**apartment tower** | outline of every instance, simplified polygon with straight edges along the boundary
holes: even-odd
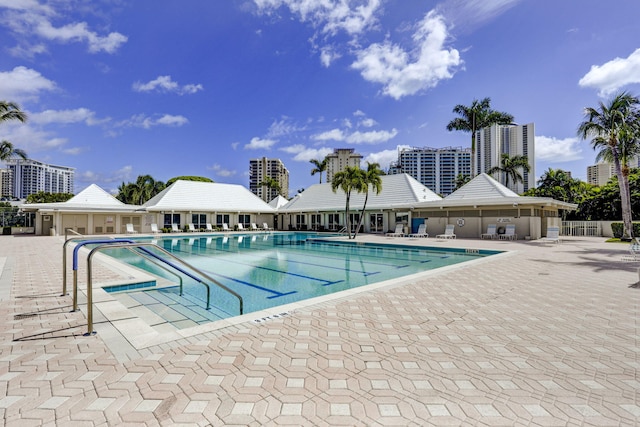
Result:
[[[5,161],[12,176],[12,196],[23,199],[30,195],[41,191],[51,193],[74,193],[74,180],[75,168],[52,165],[30,159],[25,160],[21,159],[9,159]]]
[[[334,175],[339,172],[344,170],[348,166],[359,168],[363,156],[355,152],[355,149],[334,149],[334,152],[326,156],[327,161],[326,182],[329,183],[332,181]]]
[[[288,198],[289,188],[289,172],[280,159],[269,159],[263,156],[261,159],[250,159],[250,182],[249,186],[250,190],[264,201],[268,203],[279,195]],[[279,190],[275,188],[270,188],[265,185],[261,185],[267,178],[271,178],[277,182],[279,186]]]

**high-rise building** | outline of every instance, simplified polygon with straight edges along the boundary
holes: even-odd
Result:
[[[613,163],[601,162],[587,167],[587,182],[590,184],[601,186],[605,185],[615,174],[615,168]],[[634,157],[628,162],[628,166],[632,168],[636,168],[640,167],[640,156]]]
[[[249,187],[252,192],[266,202],[269,202],[280,195],[288,199],[289,185],[289,172],[280,159],[269,159],[263,156],[261,159],[250,159],[250,183]],[[265,185],[261,185],[267,178],[271,178],[277,182],[280,188],[279,191],[275,188],[270,188]]]
[[[12,196],[23,199],[29,195],[40,191],[52,193],[74,193],[74,180],[75,168],[52,165],[30,159],[25,160],[13,158],[5,161],[12,175],[13,185],[12,192]]]
[[[355,149],[334,149],[334,152],[326,156],[327,161],[326,182],[329,183],[332,181],[334,175],[339,172],[344,170],[348,166],[355,167],[359,167],[363,156],[355,152]]]
[[[471,150],[458,147],[431,148],[427,147],[402,148],[398,150],[398,161],[392,164],[389,171],[390,174],[407,173],[434,192],[445,196],[455,191],[457,175],[470,176]]]
[[[515,192],[520,194],[535,186],[535,128],[533,122],[525,125],[493,125],[487,128],[481,129],[476,133],[476,154],[474,175],[481,173],[486,173],[495,166],[501,166],[501,158],[503,153],[512,157],[518,155],[527,157],[530,168],[529,172],[519,170],[523,178],[523,182],[514,183],[510,178],[508,187]],[[496,173],[493,177],[504,185],[506,184],[506,174]]]
[[[0,169],[0,197],[11,197],[13,194],[13,185],[12,174],[9,169]]]

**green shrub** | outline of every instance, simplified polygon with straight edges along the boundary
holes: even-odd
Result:
[[[611,224],[613,236],[616,238],[620,238],[622,237],[624,228],[623,223],[619,222],[614,222]],[[636,222],[632,223],[632,230],[633,236],[640,236],[640,223]]]

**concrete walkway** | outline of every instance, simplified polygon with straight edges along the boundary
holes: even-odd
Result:
[[[507,250],[511,253],[321,300],[286,308],[286,315],[248,315],[236,320],[179,332],[156,330],[112,301],[97,301],[107,308],[96,313],[95,336],[83,336],[87,329],[86,306],[73,313],[71,295],[62,296],[62,239],[54,237],[0,236],[0,417],[6,426],[55,425],[73,426],[142,425],[358,426],[455,425],[488,426],[605,426],[638,425],[640,420],[640,391],[638,327],[640,289],[636,288],[640,263],[620,261],[627,245],[605,243],[603,238],[569,238],[559,245],[530,241],[435,240],[358,236],[361,241]],[[100,263],[96,282],[116,280],[123,274]],[[147,331],[150,339],[131,338],[122,324]]]

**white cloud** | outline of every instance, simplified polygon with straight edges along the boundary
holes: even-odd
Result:
[[[320,49],[320,60],[322,65],[327,68],[336,60],[342,56],[337,52],[336,52],[335,48],[329,46],[325,46]]]
[[[9,99],[17,101],[22,101],[26,99],[36,99],[41,92],[56,90],[56,86],[54,82],[45,78],[38,72],[32,69],[27,68],[23,66],[16,66],[13,70],[5,72],[0,72],[0,99]]]
[[[345,136],[341,129],[333,129],[332,130],[320,133],[312,136],[311,139],[319,141],[327,141],[332,140],[337,141],[341,141],[345,140]]]
[[[381,8],[381,0],[361,0],[357,1],[341,0],[323,0],[319,1],[309,0],[254,0],[260,13],[272,14],[281,7],[285,7],[302,22],[308,22],[315,28],[320,28],[323,34],[334,35],[341,31],[345,32],[350,35],[357,35],[377,24],[376,14]]]
[[[323,159],[329,154],[333,152],[333,149],[327,147],[317,148],[309,148],[301,144],[298,144],[281,148],[280,150],[290,154],[294,154],[293,161],[307,162],[313,159]]]
[[[224,168],[220,165],[219,164],[215,164],[207,169],[214,171],[217,176],[226,177],[230,177],[236,175],[237,172],[233,170],[229,170]]]
[[[281,120],[273,122],[270,126],[267,132],[267,138],[278,138],[284,136],[293,134],[305,130],[305,127],[300,127],[293,123],[289,117],[283,116]]]
[[[0,5],[10,8],[0,16],[0,20],[15,33],[21,48],[12,50],[17,53],[30,49],[23,46],[37,45],[31,42],[31,38],[39,38],[60,43],[79,42],[87,44],[89,52],[94,53],[102,52],[113,53],[129,39],[119,32],[112,32],[103,37],[96,32],[91,30],[86,22],[74,22],[58,27],[51,24],[54,18],[61,19],[59,15],[50,6],[43,6],[33,1],[24,1],[17,5],[7,5],[5,0]]]
[[[552,163],[560,163],[582,159],[582,147],[578,138],[574,137],[560,139],[552,137],[540,136],[535,136],[535,154],[536,160],[543,160]]]
[[[47,110],[37,113],[29,114],[29,122],[42,125],[57,123],[62,124],[79,123],[83,122],[87,125],[90,126],[102,123],[110,119],[104,119],[100,120],[95,118],[95,112],[85,108],[78,108],[71,110]]]
[[[310,138],[317,141],[343,141],[352,144],[376,144],[386,142],[394,138],[399,133],[395,128],[390,131],[380,130],[382,131],[373,131],[363,132],[357,131],[350,133],[346,133],[339,129],[333,129],[313,136]]]
[[[383,85],[383,94],[399,99],[436,86],[440,80],[452,78],[456,67],[462,64],[458,51],[454,49],[447,49],[443,46],[448,37],[448,33],[443,17],[432,11],[426,14],[413,36],[415,47],[413,51],[407,52],[403,48],[388,41],[381,43],[375,43],[357,53],[357,60],[352,64],[352,68],[359,70],[365,80]]]
[[[398,159],[398,150],[402,148],[409,148],[409,146],[399,146],[395,149],[385,150],[367,155],[363,160],[370,163],[376,163],[380,164],[381,169],[387,170],[392,162],[396,162]]]
[[[470,32],[474,29],[502,14],[522,0],[446,0],[439,4],[437,8],[438,12],[445,16],[447,21],[461,31]]]
[[[45,150],[61,148],[68,140],[64,138],[57,137],[52,133],[29,125],[16,122],[6,122],[3,126],[2,138],[12,142],[16,146],[26,151],[29,156],[33,158],[33,153]]]
[[[178,115],[178,116],[166,114],[158,118],[150,117],[143,114],[139,114],[132,117],[119,123],[118,126],[123,127],[138,127],[146,129],[161,125],[168,126],[174,126],[178,127],[188,123],[188,119],[183,116]]]
[[[171,76],[158,76],[157,78],[146,83],[136,82],[132,85],[133,90],[137,92],[153,92],[151,91],[176,93],[180,95],[197,93],[199,91],[203,90],[203,86],[200,84],[189,84],[181,86],[172,80]]]
[[[638,48],[626,58],[616,58],[601,65],[593,65],[588,73],[579,80],[578,84],[583,87],[589,87],[598,89],[598,95],[604,97],[610,95],[626,85],[640,83],[640,48]]]
[[[368,118],[362,120],[357,124],[360,126],[365,127],[367,128],[372,127],[378,124],[375,120]]]
[[[277,142],[276,140],[268,139],[262,139],[257,137],[253,137],[255,138],[252,138],[250,143],[245,145],[243,149],[251,149],[249,150],[258,149],[269,149]]]

